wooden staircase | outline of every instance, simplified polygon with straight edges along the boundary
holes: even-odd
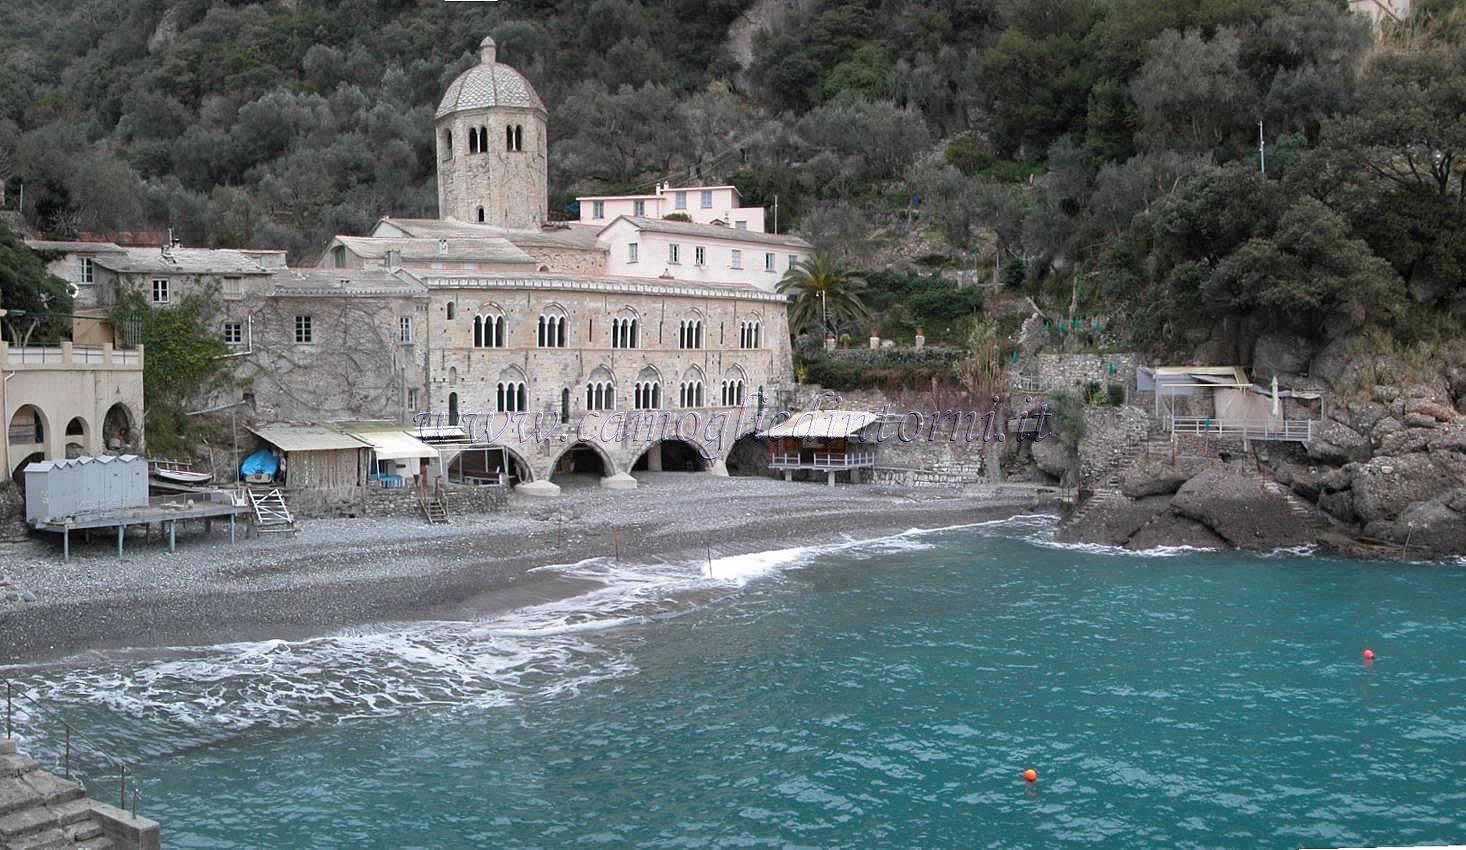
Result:
[[[429,524],[449,524],[449,517],[446,496],[439,482],[435,485],[434,492],[430,495],[419,499],[420,508],[424,517]]]

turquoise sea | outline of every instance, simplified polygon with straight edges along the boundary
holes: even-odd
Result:
[[[871,848],[1176,847],[1276,848],[1466,842],[1466,565],[1348,563],[1284,553],[1269,557],[1172,551],[1139,555],[1048,543],[1048,520],[1019,520],[849,545],[642,565],[594,561],[556,569],[597,581],[595,592],[476,623],[414,623],[295,643],[263,642],[145,654],[96,656],[63,668],[17,670],[30,693],[63,706],[141,767],[144,813],[163,822],[165,846],[190,848],[441,847]]]

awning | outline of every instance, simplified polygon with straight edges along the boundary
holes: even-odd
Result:
[[[422,426],[413,428],[411,433],[419,440],[464,441],[468,439],[467,433],[462,426],[452,425],[454,426]]]
[[[865,411],[837,410],[797,412],[788,420],[770,428],[763,436],[773,438],[842,438],[851,437],[879,420],[879,414]]]
[[[252,427],[248,430],[285,452],[343,450],[368,448],[368,444],[350,435],[319,426],[277,424]]]
[[[438,457],[438,450],[403,431],[365,431],[351,433],[355,437],[370,444],[378,460],[396,460]]]

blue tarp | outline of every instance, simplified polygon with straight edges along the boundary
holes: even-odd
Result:
[[[245,459],[241,465],[240,471],[242,476],[248,476],[262,474],[274,477],[278,469],[278,461],[269,450],[261,449]]]

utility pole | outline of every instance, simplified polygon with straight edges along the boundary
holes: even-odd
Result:
[[[773,232],[778,234],[778,197],[775,193],[773,206],[774,220]]]
[[[1260,167],[1261,173],[1265,176],[1266,172],[1265,165],[1265,139],[1263,129],[1263,121],[1259,120],[1258,124],[1259,132],[1259,147]]]

